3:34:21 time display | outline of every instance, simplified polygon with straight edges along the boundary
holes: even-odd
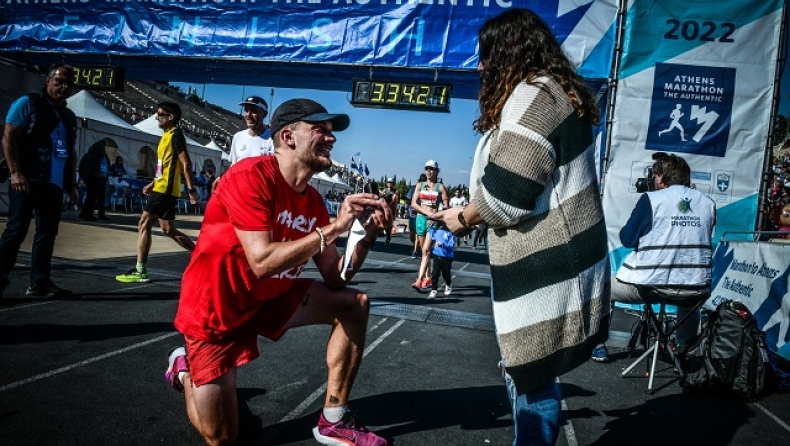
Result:
[[[451,84],[403,82],[390,81],[360,80],[354,82],[352,105],[385,108],[393,108],[417,110],[449,112],[450,95],[452,88]]]

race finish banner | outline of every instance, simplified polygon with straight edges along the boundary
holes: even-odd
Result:
[[[628,252],[620,243],[619,233],[641,194],[636,187],[637,179],[645,177],[645,168],[652,166],[651,155],[656,152],[674,153],[686,159],[692,170],[692,185],[712,198],[717,206],[717,223],[714,245],[724,231],[753,231],[757,215],[757,202],[771,116],[771,109],[784,0],[730,0],[726,1],[694,0],[629,0],[624,31],[623,52],[619,69],[608,162],[605,175],[604,205],[613,271],[619,268]]]
[[[549,24],[584,78],[606,79],[610,75],[617,10],[617,0],[293,0],[205,1],[135,0],[118,2],[105,0],[45,1],[9,0],[0,6],[0,51],[34,51],[139,56],[162,56],[231,59],[239,58],[267,61],[475,70],[477,65],[477,31],[485,20],[510,8],[521,7],[533,9]],[[134,67],[128,67],[127,76],[134,77]]]
[[[790,360],[790,302],[790,293],[788,286],[790,275],[790,243],[735,241],[721,241],[718,246],[713,261],[712,294],[705,307],[713,309],[725,299],[740,301],[754,314],[760,328],[766,332],[766,343],[769,349]]]

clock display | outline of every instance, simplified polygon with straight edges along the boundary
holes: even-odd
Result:
[[[96,90],[123,91],[124,83],[124,69],[119,67],[103,66],[74,66],[75,80],[75,87],[88,90]]]
[[[356,106],[367,107],[401,109],[438,112],[449,112],[450,96],[452,85],[444,83],[428,83],[370,80],[354,80],[351,103]]]

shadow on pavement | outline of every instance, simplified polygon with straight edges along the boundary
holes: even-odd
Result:
[[[652,399],[628,408],[603,411],[604,416],[615,418],[603,426],[604,433],[590,445],[622,445],[633,444],[662,446],[667,444],[710,445],[729,445],[737,431],[754,415],[754,411],[744,402],[725,397],[711,397],[699,398],[682,394],[677,394]],[[573,419],[575,410],[569,414]]]
[[[352,400],[351,408],[362,423],[368,426],[391,426],[381,429],[375,429],[376,433],[387,438],[395,438],[417,432],[430,431],[450,426],[459,426],[463,430],[472,430],[506,428],[512,426],[512,421],[506,417],[510,415],[510,408],[504,386],[493,386],[435,390],[424,390],[408,392],[393,392]],[[257,445],[277,445],[308,440],[312,438],[311,433],[317,422],[318,412],[314,411],[294,420],[266,427],[256,435],[248,430],[243,437],[249,439],[242,444]]]

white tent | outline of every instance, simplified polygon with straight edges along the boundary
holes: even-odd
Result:
[[[349,185],[342,179],[338,173],[335,173],[331,178],[336,184],[340,189],[349,191],[354,190],[352,189],[354,188]]]
[[[138,129],[150,134],[162,137],[163,131],[159,126],[158,120],[156,118],[156,114],[154,114],[142,121],[134,125]],[[205,146],[185,135],[186,143],[187,141],[188,146],[191,145],[205,147]]]
[[[323,197],[326,193],[333,189],[335,182],[327,174],[323,172],[319,172],[312,177],[309,183],[312,187],[316,188]]]
[[[91,119],[109,125],[132,130],[137,130],[136,128],[117,116],[101,104],[90,94],[86,90],[82,90],[68,99],[68,106],[75,114],[78,118]]]
[[[205,144],[205,147],[212,149],[218,150],[222,150],[222,148],[213,140],[212,140],[208,142],[210,143]]]
[[[68,105],[78,118],[77,143],[77,151],[79,159],[83,156],[91,145],[97,141],[104,140],[108,143],[107,148],[108,155],[112,160],[117,154],[123,157],[129,176],[135,176],[141,163],[141,158],[148,159],[155,157],[154,152],[159,138],[138,129],[122,120],[97,101],[91,94],[83,90],[68,99]]]
[[[156,164],[156,150],[163,131],[155,123],[156,130],[150,131],[129,124],[115,115],[100,103],[89,93],[83,90],[68,99],[68,105],[78,118],[77,150],[79,158],[81,157],[94,142],[101,140],[109,141],[107,152],[111,159],[116,155],[123,156],[129,177],[141,176],[151,177]],[[221,160],[222,150],[205,147],[187,137],[188,148],[193,164],[198,171],[211,168],[216,172]]]

